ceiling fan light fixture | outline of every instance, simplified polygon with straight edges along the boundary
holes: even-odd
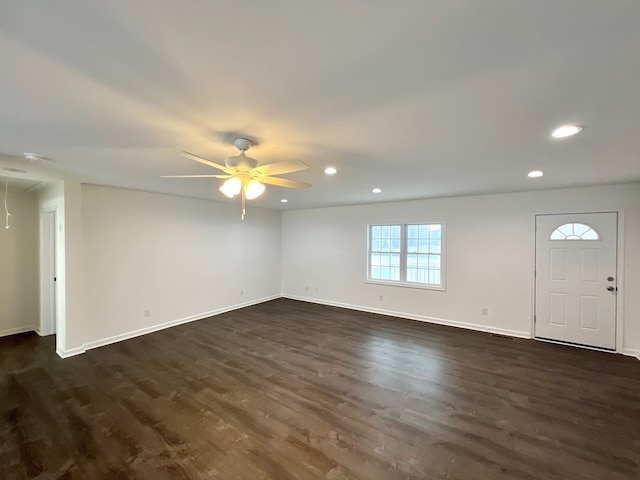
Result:
[[[240,193],[243,187],[242,181],[236,177],[232,177],[225,181],[219,189],[223,194],[229,198],[232,198]]]
[[[251,180],[244,186],[244,192],[247,200],[251,200],[256,198],[260,196],[265,190],[265,185],[261,183],[256,180]]]

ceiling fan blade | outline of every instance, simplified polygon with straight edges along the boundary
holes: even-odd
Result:
[[[252,175],[254,173],[260,175],[276,175],[294,172],[308,168],[308,166],[303,162],[299,160],[295,160],[289,161],[280,162],[259,166],[251,170]]]
[[[233,176],[229,174],[222,175],[206,174],[203,175],[167,175],[159,177],[161,178],[226,178],[230,178]]]
[[[186,151],[180,152],[185,156],[190,159],[198,162],[212,167],[223,171],[230,174],[234,171],[225,166],[215,163]]]
[[[256,180],[260,182],[265,184],[269,184],[288,188],[305,189],[311,187],[311,184],[304,182],[297,181],[283,178],[273,177],[257,177]]]

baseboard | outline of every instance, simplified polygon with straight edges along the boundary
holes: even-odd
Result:
[[[37,327],[33,330],[41,337],[48,336],[55,334],[55,332],[50,332],[46,333],[42,331],[39,327]]]
[[[624,355],[631,356],[637,358],[640,362],[640,350],[630,349],[623,349],[620,353]]]
[[[36,331],[36,327],[32,326],[28,326],[24,327],[18,327],[10,329],[0,330],[0,337],[2,337],[12,335],[29,332],[34,331]]]
[[[229,312],[235,310],[270,301],[281,297],[281,294],[271,296],[262,298],[202,313],[182,318],[140,329],[86,343],[84,344],[79,353],[83,353],[88,350],[108,345],[133,338],[151,333],[183,324],[199,320]]]
[[[343,308],[377,314],[419,321],[441,325],[467,329],[471,330],[508,336],[513,337],[530,339],[532,337],[529,332],[525,332],[498,328],[489,326],[427,316],[414,314],[405,312],[400,312],[369,307],[342,303],[313,298],[284,294],[283,298]]]
[[[64,350],[60,348],[56,348],[56,353],[63,359],[71,357],[85,353],[85,349],[81,347],[79,347],[69,350]]]

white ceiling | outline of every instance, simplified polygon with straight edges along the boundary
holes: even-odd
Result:
[[[0,153],[0,164],[26,151],[53,158],[56,168],[76,173],[88,182],[226,201],[217,190],[219,179],[159,179],[160,175],[218,173],[177,154],[184,149],[218,162],[237,152],[231,142],[236,132],[260,140],[249,154],[264,163],[301,158],[311,168],[287,176],[314,184],[310,190],[297,191],[271,186],[253,205],[288,209],[480,193],[515,191],[640,180],[640,3],[636,0],[587,0],[311,1],[174,1],[134,2],[126,0],[32,0],[28,2],[4,2],[0,8]],[[566,140],[550,140],[550,129],[567,121],[585,125],[584,133]],[[545,176],[532,181],[525,175],[532,169],[545,170]],[[340,169],[334,178],[321,173],[328,164]],[[384,189],[378,196],[371,193],[373,186]]]

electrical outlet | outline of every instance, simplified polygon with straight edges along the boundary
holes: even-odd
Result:
[[[243,296],[244,294],[243,290],[240,290],[240,296]]]
[[[488,307],[483,307],[481,312],[483,316],[487,316],[489,312],[489,311]]]
[[[145,318],[146,317],[150,317],[151,315],[151,309],[149,308],[145,308],[143,312]]]
[[[384,297],[383,295],[379,295],[379,301],[383,301]]]
[[[309,286],[307,286],[309,285],[305,286],[305,291],[308,291],[309,290]]]

